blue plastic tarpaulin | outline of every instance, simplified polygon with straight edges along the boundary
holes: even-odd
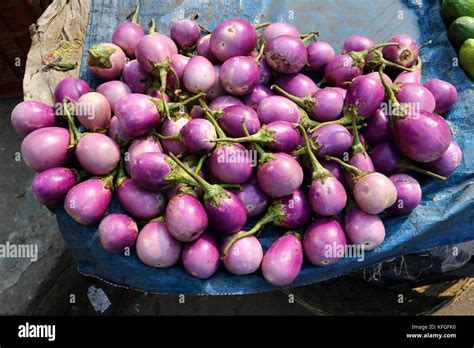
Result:
[[[399,33],[406,33],[414,36],[421,43],[433,40],[432,44],[422,50],[423,70],[423,80],[438,78],[451,82],[457,87],[459,95],[458,103],[446,114],[454,138],[464,151],[463,163],[447,182],[418,177],[422,186],[423,196],[421,203],[412,213],[396,217],[384,216],[387,233],[384,243],[372,252],[367,252],[363,261],[347,258],[334,265],[321,268],[305,262],[300,274],[291,286],[309,284],[339,276],[372,264],[385,261],[401,255],[474,239],[473,202],[473,117],[472,106],[474,102],[473,84],[457,64],[456,53],[447,39],[446,26],[441,19],[439,1],[371,1],[355,0],[333,1],[273,1],[269,0],[249,1],[154,1],[141,1],[140,23],[146,27],[151,17],[155,18],[159,32],[168,33],[170,24],[178,18],[189,18],[196,13],[200,14],[200,22],[211,29],[223,20],[239,17],[254,23],[268,21],[287,21],[297,26],[301,32],[319,31],[321,40],[330,42],[336,50],[340,52],[344,38],[355,33],[367,35],[380,43]],[[233,276],[221,267],[214,277],[206,280],[197,279],[186,273],[181,265],[166,269],[154,269],[141,263],[134,252],[129,256],[110,254],[102,248],[97,233],[97,226],[83,226],[74,221],[61,209],[57,215],[59,226],[76,263],[82,273],[98,277],[113,283],[148,292],[194,294],[241,294],[268,291],[278,288],[267,283],[259,272],[245,276]],[[94,1],[91,8],[81,73],[81,77],[95,87],[99,82],[87,71],[86,56],[88,47],[101,42],[110,42],[114,28],[125,20],[135,7],[136,0],[109,1]],[[283,230],[268,225],[259,239],[265,250]],[[119,204],[114,202],[108,212],[122,211]],[[253,221],[249,221],[246,227],[251,226]]]

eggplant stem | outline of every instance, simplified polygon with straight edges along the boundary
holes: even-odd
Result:
[[[432,42],[434,41],[430,40],[429,41],[423,44],[419,47],[419,51],[420,51],[427,46],[431,44],[432,44]]]
[[[298,124],[298,128],[302,134],[304,138],[305,143],[306,153],[310,160],[313,170],[313,176],[318,177],[327,176],[331,176],[330,172],[322,166],[318,160],[317,159],[311,147],[309,138],[305,130],[302,126]],[[314,175],[317,174],[319,175]]]
[[[136,8],[134,12],[132,17],[132,21],[131,22],[135,24],[139,23],[138,22],[138,18],[140,7],[139,1],[137,1],[136,4]]]
[[[400,45],[399,43],[393,42],[387,42],[389,43],[384,43],[376,45],[373,46],[366,50],[368,52],[366,53],[371,53],[380,48],[391,46],[395,46],[399,47]]]
[[[69,148],[74,148],[77,144],[79,140],[82,135],[77,128],[72,117],[72,116],[69,111],[69,104],[73,105],[66,97],[63,102],[63,112],[65,113],[68,125],[68,127],[70,134],[70,141]]]
[[[195,171],[194,171],[196,175],[199,175],[199,171],[200,172],[202,167],[205,160],[208,156],[208,154],[206,154],[202,156],[201,157],[198,162],[196,166]]]
[[[179,133],[174,135],[166,136],[160,134],[155,132],[153,132],[150,134],[157,137],[161,140],[180,140],[180,136]]]
[[[244,116],[241,120],[241,123],[242,129],[246,137],[250,137],[251,136],[247,128],[245,121],[246,121]]]
[[[254,29],[257,30],[270,25],[271,24],[273,23],[271,22],[264,22],[262,23],[261,23],[253,25]]]
[[[311,32],[307,34],[300,38],[302,42],[303,41],[305,43],[316,36],[319,36],[319,32]]]
[[[257,55],[254,59],[259,65],[260,63],[260,62],[264,54],[265,44],[266,43],[262,43],[259,49],[259,51]]]
[[[211,111],[205,103],[202,97],[199,100],[201,107],[205,113],[206,117],[207,120],[211,122],[216,130],[217,134],[219,138],[226,138],[227,136],[220,126],[219,125],[213,116]]]
[[[255,143],[252,145],[254,145],[260,158],[263,158],[266,152],[264,150],[259,144]],[[247,136],[245,137],[249,137],[251,136],[247,128],[245,121],[245,117],[243,117],[241,121],[242,128],[244,133]]]
[[[191,170],[182,162],[171,152],[170,151],[169,155],[177,165],[181,167],[189,176],[197,182],[199,186],[201,186],[206,192],[210,189],[212,185],[210,184],[198,175],[197,175]]]
[[[403,165],[404,169],[405,168],[422,174],[428,176],[441,180],[446,181],[447,179],[447,177],[435,173],[424,169],[417,166],[409,162],[408,162]]]
[[[357,121],[358,117],[356,112],[354,108],[350,108],[348,111],[352,119],[352,130],[353,136],[352,151],[353,155],[357,154],[358,153],[365,154],[366,152],[364,146],[361,144],[357,125]]]
[[[124,162],[123,158],[121,158],[119,164],[119,169],[117,175],[117,176],[115,179],[115,189],[117,190],[127,178],[127,177],[125,174],[124,166]]]
[[[148,34],[152,34],[156,32],[155,29],[155,22],[154,18],[151,18],[151,25],[149,29]]]
[[[267,211],[263,217],[258,221],[256,223],[250,230],[235,236],[231,239],[224,249],[222,253],[221,259],[225,259],[230,249],[238,240],[251,236],[255,234],[265,227],[267,223],[274,221],[274,219],[280,215],[274,207],[275,206],[271,206]]]
[[[102,177],[101,180],[104,184],[105,187],[112,191],[114,190],[114,178],[117,173],[118,173],[118,169],[117,167],[114,169],[108,174]]]
[[[175,80],[175,90],[179,90],[180,88],[180,84],[179,77],[177,73],[174,68],[170,65],[169,69],[173,75]]]
[[[198,24],[200,30],[208,34],[212,33],[212,31],[208,29],[208,28],[204,26],[199,23]],[[198,22],[197,21],[198,17],[199,19],[200,14],[196,12],[192,17],[191,20]]]
[[[325,158],[326,160],[330,160],[335,162],[342,166],[345,169],[350,172],[353,176],[358,177],[356,176],[360,176],[365,172],[363,172],[359,169],[358,168],[347,163],[343,161],[338,158],[331,156],[326,155]]]
[[[294,102],[300,106],[304,108],[305,107],[304,103],[302,99],[287,92],[277,85],[273,85],[269,88],[272,90],[275,90],[283,95],[287,98]]]
[[[352,123],[352,119],[346,115],[344,115],[344,116],[337,120],[332,121],[328,121],[320,123],[316,126],[315,127],[310,129],[309,132],[311,133],[320,128],[327,125],[334,124],[339,124],[344,126],[349,125]]]

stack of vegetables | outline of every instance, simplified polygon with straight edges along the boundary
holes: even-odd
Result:
[[[442,16],[449,25],[449,39],[454,47],[459,51],[459,62],[471,79],[474,80],[474,0],[443,0],[442,5]]]
[[[125,253],[135,246],[140,261],[152,267],[171,267],[180,260],[187,272],[201,279],[212,277],[221,263],[230,273],[242,276],[260,270],[267,281],[280,287],[289,284],[298,276],[304,257],[319,268],[341,260],[340,248],[354,243],[369,253],[383,243],[386,229],[378,214],[407,214],[420,204],[422,190],[417,180],[404,171],[415,171],[443,180],[461,164],[462,155],[443,116],[457,100],[456,88],[447,81],[431,80],[422,85],[418,43],[410,36],[402,33],[378,45],[368,37],[357,35],[348,37],[340,54],[336,54],[329,43],[315,40],[316,33],[301,34],[295,26],[283,22],[254,25],[239,19],[226,20],[209,33],[196,20],[184,19],[172,23],[170,36],[154,32],[154,22],[147,35],[136,22],[137,12],[133,21],[116,27],[109,42],[90,47],[88,63],[90,71],[104,81],[93,91],[85,81],[73,77],[65,78],[55,87],[55,107],[31,99],[16,106],[12,114],[12,125],[24,138],[21,149],[24,162],[37,173],[33,183],[33,193],[40,202],[49,206],[63,204],[66,212],[80,224],[97,225],[102,246],[111,253]],[[267,224],[277,224],[287,230],[265,252],[257,238]],[[107,213],[114,193],[127,214]],[[325,81],[319,86],[307,75],[313,72],[322,72]],[[252,229],[242,230],[249,217],[258,217]]]

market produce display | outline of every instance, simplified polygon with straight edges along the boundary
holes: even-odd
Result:
[[[147,34],[136,22],[136,14],[131,22],[120,25],[111,35],[112,42],[95,45],[89,49],[88,69],[104,82],[94,87],[77,78],[66,78],[56,86],[54,107],[34,100],[22,102],[12,112],[12,126],[24,138],[21,151],[26,164],[38,173],[33,182],[33,194],[42,203],[52,207],[61,203],[74,221],[87,225],[96,225],[102,246],[110,253],[127,254],[133,247],[144,264],[155,268],[171,267],[180,262],[191,275],[202,279],[211,278],[221,264],[232,274],[243,275],[261,271],[264,278],[273,285],[284,286],[294,282],[305,258],[317,267],[334,264],[344,256],[336,251],[352,243],[368,253],[383,243],[386,230],[378,213],[406,214],[415,209],[421,199],[421,187],[409,171],[426,174],[437,180],[445,180],[461,164],[462,152],[453,139],[443,114],[457,101],[456,88],[447,81],[431,80],[421,84],[422,69],[419,54],[421,47],[410,35],[399,34],[383,43],[375,43],[369,38],[359,35],[348,36],[341,54],[337,54],[328,42],[316,41],[317,33],[302,33],[291,24],[282,22],[253,25],[240,19],[227,20],[208,33],[197,20],[183,19],[172,24],[170,36],[154,32],[154,22]],[[274,224],[287,230],[267,250],[263,250],[258,238],[266,224]],[[115,194],[127,215],[106,213]],[[242,230],[249,216],[259,218],[251,230]],[[309,76],[314,71],[325,75],[319,87]]]

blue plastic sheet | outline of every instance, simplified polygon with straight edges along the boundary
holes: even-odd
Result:
[[[383,42],[398,33],[412,34],[421,43],[433,40],[433,44],[422,51],[424,81],[434,77],[449,81],[456,85],[459,93],[458,103],[446,115],[454,137],[463,150],[464,156],[462,166],[445,182],[418,177],[422,185],[423,199],[420,205],[410,214],[397,217],[384,217],[387,233],[386,241],[378,248],[366,254],[363,263],[353,259],[345,259],[332,266],[319,268],[305,262],[300,274],[292,286],[314,283],[348,273],[366,266],[405,254],[474,239],[473,202],[473,116],[471,108],[474,103],[473,84],[457,64],[455,51],[448,42],[445,25],[440,14],[439,1],[368,1],[356,0],[334,1],[227,1],[223,2],[186,0],[178,1],[141,1],[140,23],[146,27],[150,17],[155,17],[160,32],[169,33],[169,23],[179,18],[188,18],[198,11],[201,23],[213,29],[217,23],[230,18],[240,17],[251,22],[276,21],[287,21],[296,25],[302,32],[319,31],[321,40],[328,41],[339,51],[345,38],[352,33],[366,34],[377,42]],[[134,252],[129,257],[107,253],[100,245],[95,226],[89,227],[77,224],[61,210],[57,215],[58,223],[79,270],[85,274],[99,277],[110,282],[147,292],[194,294],[241,294],[267,291],[278,289],[265,281],[258,270],[255,274],[244,276],[232,276],[221,267],[214,277],[207,280],[200,280],[187,274],[180,265],[167,269],[155,269],[142,264]],[[85,61],[87,48],[99,42],[110,42],[113,30],[134,8],[136,0],[110,1],[94,1],[91,9],[81,76],[95,87],[98,81],[87,71]],[[265,250],[282,231],[268,225],[260,239]],[[120,212],[120,207],[115,201],[108,212]],[[253,225],[251,220],[246,227]]]

